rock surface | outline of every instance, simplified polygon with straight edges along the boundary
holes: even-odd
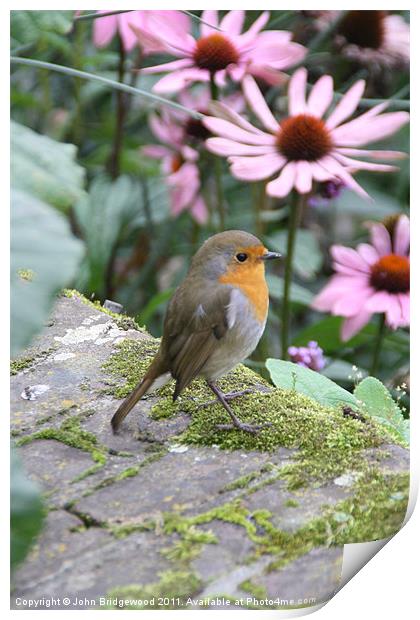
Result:
[[[103,367],[123,339],[142,341],[150,338],[146,332],[135,330],[77,296],[60,297],[48,325],[25,354],[26,366],[12,376],[12,431],[28,474],[42,486],[48,511],[44,530],[32,551],[13,577],[12,608],[18,607],[16,599],[61,598],[58,608],[83,608],[95,606],[100,598],[109,595],[108,607],[122,598],[147,598],[146,605],[159,607],[158,596],[174,597],[166,606],[196,608],[200,598],[222,597],[219,608],[274,606],[287,603],[292,606],[319,603],[330,598],[340,585],[342,546],[321,520],[327,508],[340,511],[344,501],[356,493],[351,473],[293,490],[281,475],[273,475],[295,460],[296,449],[279,448],[274,452],[223,450],[216,446],[182,445],[178,437],[190,424],[190,414],[182,412],[165,419],[151,419],[151,409],[160,399],[155,394],[139,403],[118,435],[112,435],[109,422],[120,401],[111,394],[109,373]],[[383,459],[374,458],[380,448],[370,448],[367,455],[386,477],[408,472],[408,452],[401,446],[391,445]],[[28,388],[41,385],[49,387],[27,400]],[[315,522],[313,540],[306,535]],[[63,603],[64,596],[70,598],[70,606]],[[267,598],[273,602],[255,602]]]

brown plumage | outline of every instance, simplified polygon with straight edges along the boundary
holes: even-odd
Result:
[[[200,374],[205,378],[231,416],[235,425],[251,431],[250,426],[240,423],[213,382],[247,356],[256,346],[264,328],[268,305],[268,293],[264,275],[264,259],[280,256],[268,252],[257,238],[250,234],[240,231],[227,231],[212,237],[204,243],[193,258],[189,272],[172,297],[166,313],[160,347],[144,378],[120,406],[111,420],[114,432],[141,397],[154,387],[155,381],[169,373],[176,381],[173,399]],[[246,254],[246,259],[242,262],[236,257],[243,258],[242,254]]]

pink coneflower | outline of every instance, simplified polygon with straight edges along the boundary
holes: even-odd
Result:
[[[350,59],[367,65],[392,67],[408,64],[410,56],[410,37],[409,26],[400,15],[390,15],[381,10],[348,11],[339,25],[335,41],[343,55]],[[329,13],[337,13],[333,11]]]
[[[309,341],[306,347],[302,346],[301,347],[291,346],[288,349],[288,353],[292,362],[296,363],[301,366],[317,371],[319,371],[323,369],[325,365],[325,359],[323,355],[323,351],[316,341]]]
[[[165,47],[156,42],[155,44],[148,40],[139,38],[132,29],[133,26],[137,28],[147,29],[147,20],[153,13],[160,16],[166,13],[165,11],[145,11],[137,10],[103,17],[95,19],[93,25],[93,41],[96,47],[106,47],[118,32],[121,37],[122,43],[125,51],[128,52],[140,43],[143,53],[161,52],[165,51]],[[171,16],[175,24],[184,25],[183,22],[188,21],[188,17],[178,11],[170,11],[175,14]],[[96,13],[104,13],[109,12],[106,10],[101,10]]]
[[[355,249],[339,246],[332,246],[331,251],[334,268],[337,272],[326,286],[314,300],[312,307],[318,310],[345,317],[342,327],[341,336],[343,340],[348,340],[367,324],[374,313],[385,313],[386,324],[392,329],[409,326],[410,272],[409,247],[409,218],[402,214],[396,221],[384,224],[378,223],[370,225],[371,244],[362,243]]]
[[[404,157],[403,153],[392,151],[369,151],[358,148],[369,143],[388,137],[409,121],[408,112],[380,113],[386,108],[386,104],[379,104],[356,118],[345,122],[356,110],[365,88],[365,80],[359,80],[349,89],[326,119],[322,118],[333,101],[333,78],[326,74],[317,81],[306,100],[307,70],[302,68],[296,71],[290,81],[288,93],[289,101],[289,116],[279,122],[272,114],[252,76],[246,76],[243,81],[244,93],[249,105],[266,130],[262,131],[251,124],[222,104],[212,105],[218,116],[207,118],[203,121],[207,128],[219,137],[209,139],[206,144],[211,152],[228,157],[232,174],[241,180],[252,181],[266,179],[281,171],[278,177],[267,184],[267,194],[277,197],[285,197],[294,187],[301,195],[311,192],[313,181],[339,180],[363,196],[367,196],[366,192],[353,178],[350,173],[357,170],[392,171],[395,167],[384,164],[359,161],[355,157],[369,157],[373,159],[394,159]]]
[[[218,11],[207,10],[202,12],[202,18],[205,23],[201,24],[200,37],[196,40],[191,33],[191,23],[187,26],[174,22],[171,16],[150,16],[144,29],[136,25],[132,29],[152,44],[159,44],[165,46],[166,51],[179,59],[171,62],[143,69],[144,73],[170,72],[153,86],[153,91],[160,93],[175,92],[196,81],[208,82],[212,73],[218,85],[224,86],[227,77],[236,82],[241,80],[247,72],[271,84],[280,83],[285,79],[279,72],[301,61],[306,53],[306,49],[301,45],[291,41],[292,34],[284,31],[261,31],[269,19],[269,12],[264,11],[246,32],[241,34],[245,17],[245,10],[229,11],[218,23]]]
[[[171,212],[175,217],[185,210],[189,210],[196,221],[200,224],[207,222],[207,207],[200,192],[201,186],[199,169],[197,163],[199,157],[197,151],[186,144],[186,127],[179,124],[178,119],[167,110],[163,109],[159,117],[156,113],[150,117],[149,123],[152,133],[165,145],[149,145],[142,148],[142,154],[160,160],[162,164],[162,171],[169,189],[171,208]]]

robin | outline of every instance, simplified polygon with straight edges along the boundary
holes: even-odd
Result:
[[[229,230],[212,236],[202,245],[193,258],[189,272],[170,300],[166,313],[160,347],[145,376],[117,410],[111,422],[114,432],[143,395],[162,386],[172,377],[176,381],[173,400],[198,376],[204,377],[208,385],[230,416],[233,424],[217,425],[224,430],[235,428],[255,434],[262,426],[254,426],[240,421],[228,404],[228,398],[239,394],[224,395],[214,382],[250,355],[258,344],[265,327],[269,304],[268,289],[265,278],[265,261],[280,258],[280,254],[268,251],[257,237],[244,231]]]

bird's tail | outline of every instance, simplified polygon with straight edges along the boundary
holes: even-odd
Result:
[[[116,432],[125,418],[140,399],[144,395],[148,392],[158,378],[167,373],[167,369],[163,367],[160,358],[156,356],[144,377],[127,398],[123,402],[112,417],[111,424],[114,433]]]

